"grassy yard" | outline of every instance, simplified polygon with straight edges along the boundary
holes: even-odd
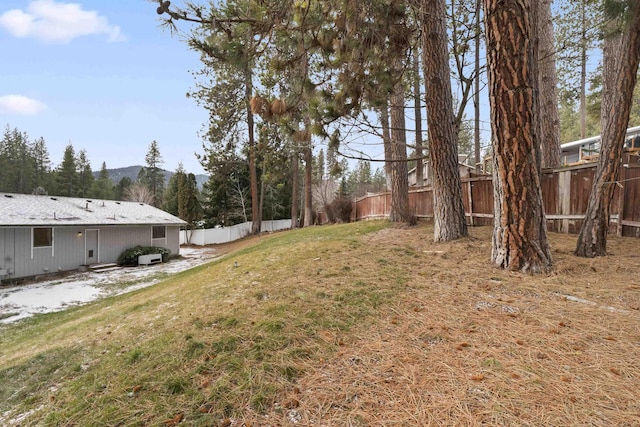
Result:
[[[593,260],[574,258],[575,236],[551,234],[556,270],[547,276],[529,276],[497,270],[488,265],[491,228],[472,228],[471,237],[447,244],[433,244],[431,226],[405,228],[378,221],[303,229],[250,239],[221,259],[174,276],[152,287],[57,313],[42,315],[0,328],[0,424],[62,426],[232,426],[509,425],[635,425],[640,417],[640,239],[610,238],[610,256]]]

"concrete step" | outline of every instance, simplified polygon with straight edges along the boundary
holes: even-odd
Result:
[[[114,266],[116,267],[104,268],[96,270],[92,270],[96,273],[103,273],[122,269],[122,267],[118,266]]]
[[[93,264],[88,267],[90,271],[97,272],[103,272],[116,270],[122,268],[115,263],[103,263],[101,264]]]

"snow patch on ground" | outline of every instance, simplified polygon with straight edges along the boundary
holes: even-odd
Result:
[[[15,286],[0,286],[0,323],[9,323],[38,314],[63,310],[68,307],[83,304],[104,297],[121,294],[153,285],[169,276],[208,262],[218,257],[214,248],[206,247],[181,247],[180,252],[180,257],[164,263],[149,266],[127,267],[106,272],[80,272],[71,274],[66,277]]]

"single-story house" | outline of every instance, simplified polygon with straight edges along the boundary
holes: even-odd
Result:
[[[0,193],[0,280],[14,279],[72,270],[93,264],[114,263],[125,249],[136,246],[159,246],[169,249],[172,255],[179,254],[179,232],[185,221],[145,203],[79,198],[18,194]]]

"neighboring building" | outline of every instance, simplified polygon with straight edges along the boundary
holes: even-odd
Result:
[[[569,165],[594,161],[598,157],[600,149],[600,135],[595,136],[567,143],[561,144],[561,160],[563,165]],[[624,146],[625,150],[635,150],[640,149],[640,126],[627,129]]]
[[[427,186],[431,184],[431,180],[430,179],[431,175],[430,160],[425,160],[427,161],[423,161],[423,183],[416,183],[416,169],[415,167],[408,171],[408,182],[410,187],[421,186]],[[468,178],[473,171],[474,171],[474,167],[468,164],[467,163],[469,156],[464,154],[458,154],[458,166],[461,178]]]
[[[160,246],[169,249],[174,256],[179,253],[179,228],[187,223],[183,220],[161,210],[142,203],[107,200],[0,193],[0,280],[23,278],[57,272],[75,270],[83,266],[101,263],[114,263],[125,249],[135,246]]]

